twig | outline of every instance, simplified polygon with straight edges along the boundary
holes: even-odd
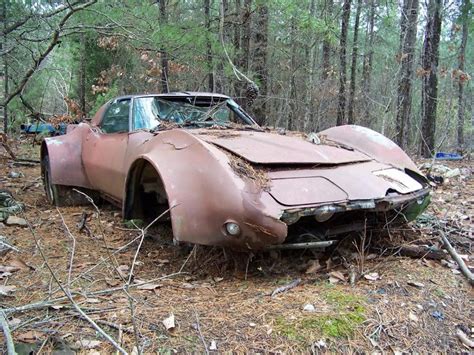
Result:
[[[474,341],[471,340],[461,329],[457,329],[456,332],[457,337],[459,338],[464,345],[470,348],[474,348]]]
[[[17,252],[20,252],[20,250],[13,246],[5,242],[0,239],[0,246],[2,246]]]
[[[285,292],[299,285],[301,281],[299,278],[294,280],[288,284],[277,288],[272,292],[271,297],[273,297],[278,294],[281,293]]]
[[[71,239],[72,241],[72,247],[69,265],[68,271],[67,282],[67,288],[70,293],[71,279],[71,278],[73,263],[75,252],[76,244],[76,240],[75,238],[70,231],[69,228],[65,222],[64,218],[58,207],[56,207],[56,209],[59,214],[62,221],[62,223],[65,228],[67,233]]]
[[[9,313],[22,312],[49,307],[61,302],[68,300],[68,297],[59,297],[51,300],[36,302],[17,307],[7,308],[3,310],[5,313]],[[100,290],[84,294],[80,293],[76,293],[80,296],[86,296],[86,297],[102,295],[111,293],[123,290],[123,286],[116,287],[103,290]],[[183,272],[177,272],[154,279],[145,281],[141,281],[136,283],[129,286],[130,288],[135,287],[153,282],[159,281],[179,275],[184,274]],[[75,295],[72,292],[71,295]]]
[[[196,321],[196,327],[200,338],[203,344],[205,351],[206,354],[209,354],[209,350],[208,350],[206,342],[203,335],[201,331],[199,319],[197,312],[194,310]]]
[[[4,311],[0,309],[0,323],[2,327],[5,339],[5,341],[7,345],[7,351],[8,355],[15,355],[16,353],[15,348],[11,334],[7,319]]]
[[[446,249],[449,253],[453,259],[459,266],[461,271],[466,278],[467,278],[471,285],[474,285],[474,276],[456,251],[452,246],[449,241],[445,235],[443,231],[439,230],[439,234],[443,242]]]
[[[101,240],[104,245],[106,252],[108,257],[107,260],[110,259],[111,263],[110,264],[115,272],[124,283],[126,281],[118,270],[119,264],[114,255],[110,253],[109,248],[107,242],[105,238],[104,227],[103,229],[102,221],[100,216],[101,214],[100,210],[91,197],[85,193],[79,190],[75,189],[72,190],[84,196],[92,205],[96,211],[97,212],[97,216],[100,233],[102,237]]]
[[[157,217],[143,229],[140,229],[141,234],[140,235],[140,239],[139,244],[135,253],[130,270],[128,279],[124,286],[124,291],[126,294],[129,301],[130,306],[131,316],[134,333],[137,350],[138,354],[141,354],[140,342],[139,340],[138,327],[136,326],[135,315],[135,309],[133,299],[129,293],[129,288],[132,281],[134,269],[135,267],[137,258],[142,246],[146,233],[151,226],[155,223],[162,217],[172,209],[169,208]]]
[[[179,270],[179,272],[182,272],[183,270],[190,258],[193,254],[193,252],[194,254],[197,247],[197,244],[195,244],[192,249],[188,256],[184,262]]]
[[[80,313],[82,317],[90,323],[94,329],[98,332],[117,349],[120,353],[124,354],[128,354],[116,341],[94,322],[77,304],[73,298],[69,290],[65,289],[57,277],[53,270],[49,264],[47,259],[42,249],[35,233],[25,215],[23,213],[23,217],[27,222],[28,227],[33,237],[36,246],[47,268],[56,282],[67,298],[71,303],[78,313]]]

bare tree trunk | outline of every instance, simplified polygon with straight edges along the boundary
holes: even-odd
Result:
[[[328,77],[331,67],[330,59],[331,51],[331,45],[327,35],[325,35],[323,39],[322,48],[322,67],[321,78],[324,82]],[[326,26],[329,27],[329,23],[332,9],[333,5],[333,0],[324,0],[324,7],[322,13]]]
[[[234,31],[233,46],[234,44],[235,53],[234,62],[239,63],[240,54],[241,46],[241,0],[235,0],[235,12],[234,23],[233,27]],[[234,83],[234,96],[238,96],[240,93],[240,85],[239,81],[235,80]]]
[[[297,64],[296,65],[297,51],[296,44],[297,42],[295,37],[296,35],[296,18],[292,14],[290,29],[290,41],[292,45],[290,64],[290,89],[289,106],[290,110],[287,125],[288,130],[295,130],[298,126],[298,122],[296,122],[298,105],[297,104],[296,78]]]
[[[314,83],[315,77],[315,68],[314,64],[315,60],[315,40],[307,42],[305,46],[306,58],[307,75],[308,79],[306,87],[307,94],[306,95],[306,107],[305,111],[303,127],[303,131],[314,130],[315,117],[316,115],[314,111],[313,102]],[[311,0],[309,6],[309,15],[312,20],[315,16],[316,4],[316,0]]]
[[[248,73],[249,69],[250,59],[250,50],[251,28],[251,12],[252,0],[244,0],[244,8],[242,13],[243,33],[241,41],[242,43],[242,53],[240,66],[244,73]]]
[[[86,88],[86,45],[85,34],[81,32],[80,37],[80,47],[79,70],[79,79],[78,92],[80,112],[81,117],[77,118],[83,119],[86,115],[86,102],[85,98]]]
[[[241,41],[242,49],[239,66],[244,74],[248,74],[250,67],[250,57],[251,55],[250,50],[251,28],[251,23],[252,19],[251,16],[251,12],[252,0],[244,0],[244,7],[242,13],[242,17],[243,31]],[[246,90],[240,86],[239,94],[240,98],[244,96],[243,90]],[[246,109],[248,108],[245,100],[242,100],[242,106]]]
[[[212,47],[210,37],[211,30],[210,29],[211,25],[210,18],[210,0],[204,0],[205,25],[206,31],[206,36],[207,58],[208,82],[208,88],[209,92],[214,92],[215,87],[213,62],[212,53]]]
[[[268,90],[268,67],[267,58],[268,36],[268,19],[269,15],[268,11],[268,7],[266,3],[260,3],[257,8],[257,15],[255,39],[254,65],[256,81],[259,86],[259,96],[263,96],[256,103],[254,110],[254,115],[259,125],[265,125],[267,113],[266,110],[266,97]]]
[[[365,50],[364,57],[363,69],[362,78],[362,86],[364,98],[363,101],[364,119],[369,127],[372,121],[371,119],[370,100],[369,100],[371,92],[371,78],[373,59],[373,52],[374,39],[375,5],[376,0],[370,0],[370,12],[369,14],[367,34],[366,38],[368,38],[368,43]]]
[[[352,56],[350,86],[349,98],[348,109],[348,124],[352,124],[355,122],[354,115],[354,102],[355,98],[356,78],[357,63],[358,47],[358,29],[359,25],[361,8],[362,0],[357,0],[357,6],[356,11],[354,28],[353,45]]]
[[[162,93],[169,93],[169,74],[168,55],[167,51],[162,46],[161,51],[161,75]],[[166,4],[167,0],[159,0],[160,14],[160,22],[161,26],[165,26],[167,23],[167,19]]]
[[[400,147],[405,148],[408,143],[408,132],[410,124],[412,93],[413,70],[414,56],[416,48],[416,34],[418,11],[419,4],[417,0],[404,0],[401,17],[400,34],[400,45],[399,60],[401,65],[398,82],[397,107],[396,128],[396,141]]]
[[[465,110],[464,91],[465,75],[464,71],[465,65],[465,55],[468,36],[469,3],[467,2],[470,0],[463,0],[461,11],[462,21],[462,34],[460,48],[459,47],[458,66],[459,73],[458,80],[458,110],[457,133],[457,143],[459,152],[463,153],[465,146],[464,135],[464,120]]]
[[[351,0],[344,0],[343,7],[341,26],[339,60],[340,58],[339,79],[338,109],[337,114],[337,126],[345,124],[345,117],[346,99],[345,95],[346,75],[346,45],[350,14],[351,6]]]
[[[7,30],[6,32],[7,24],[7,6],[5,0],[2,3],[2,7],[1,11],[2,11],[1,17],[3,25],[3,30],[2,41],[0,51],[3,52],[2,58],[3,70],[0,74],[1,77],[3,75],[3,95],[1,102],[5,102],[3,109],[3,129],[4,133],[8,133],[8,102],[5,101],[8,96],[9,87],[8,82],[8,66],[7,53],[6,55],[7,49]]]
[[[438,89],[437,70],[439,58],[439,47],[441,27],[441,0],[430,0],[428,8],[428,20],[425,31],[425,37],[423,45],[422,66],[423,73],[422,94],[422,114],[421,131],[422,135],[421,144],[421,154],[425,157],[430,157],[434,152],[435,145],[436,117],[438,93]]]

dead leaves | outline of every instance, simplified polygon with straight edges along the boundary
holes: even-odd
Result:
[[[137,289],[142,290],[154,291],[155,290],[163,286],[162,284],[146,283],[145,283],[138,286],[137,285]]]
[[[82,339],[75,342],[72,347],[73,349],[82,350],[86,350],[95,349],[101,346],[102,344],[102,342],[97,340],[87,339]]]
[[[42,333],[39,332],[34,330],[32,330],[16,335],[15,337],[18,342],[28,343],[33,344],[31,343],[36,343],[40,338],[41,340]]]
[[[10,258],[7,265],[0,265],[0,279],[11,276],[14,272],[21,271],[30,270],[34,270],[34,268],[28,265],[20,259],[16,257],[12,258]]]
[[[341,281],[346,283],[347,279],[342,272],[338,271],[332,271],[328,273],[329,277],[329,283],[334,284],[341,282]]]
[[[173,313],[171,313],[170,316],[162,320],[162,323],[167,331],[173,331],[175,328],[175,317]]]
[[[380,276],[378,273],[374,272],[370,273],[364,274],[364,278],[367,280],[372,281],[376,281],[382,278]]]
[[[307,268],[305,272],[307,274],[311,274],[315,273],[323,268],[324,267],[320,264],[319,260],[310,260],[307,265]]]
[[[16,290],[16,286],[10,286],[0,285],[0,296],[11,296],[11,292],[12,293]]]

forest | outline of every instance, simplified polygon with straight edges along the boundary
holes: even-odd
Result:
[[[232,96],[252,114],[259,124],[304,132],[318,131],[335,125],[356,124],[372,128],[391,138],[411,153],[428,157],[439,150],[465,152],[471,151],[474,114],[471,75],[474,62],[472,2],[468,0],[412,0],[390,1],[368,0],[270,0],[223,0],[181,1],[175,0],[79,1],[3,0],[1,5],[2,31],[1,63],[3,126],[4,132],[17,132],[21,123],[38,121],[70,122],[92,115],[105,101],[122,94],[197,91],[218,92]]]
[[[472,76],[474,64],[473,0],[0,0],[0,353],[16,354],[281,353],[470,353],[474,349],[473,306],[474,184],[472,163],[474,111]],[[27,131],[40,123],[54,132]]]

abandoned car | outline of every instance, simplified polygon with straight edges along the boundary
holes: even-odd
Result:
[[[340,234],[370,228],[383,228],[413,220],[428,205],[430,186],[410,158],[393,142],[379,133],[363,127],[351,125],[333,127],[317,134],[277,131],[261,127],[233,100],[225,95],[194,92],[179,92],[166,94],[122,96],[110,101],[101,107],[90,121],[69,126],[65,135],[45,139],[41,148],[42,174],[46,194],[50,202],[57,205],[77,203],[81,191],[89,195],[98,195],[121,208],[124,220],[140,219],[149,223],[161,214],[163,220],[171,221],[174,241],[198,244],[226,246],[243,249],[326,246],[334,242]]]

